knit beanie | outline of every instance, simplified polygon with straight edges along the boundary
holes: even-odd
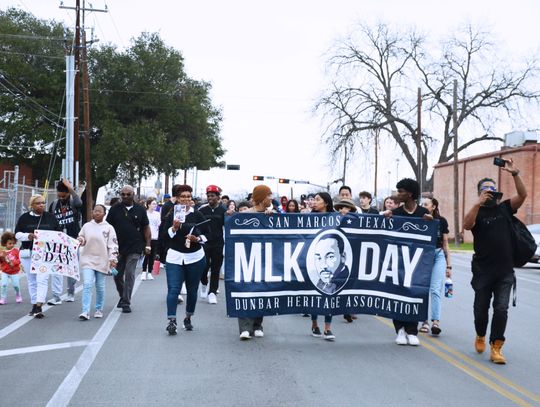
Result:
[[[252,198],[254,204],[258,204],[264,201],[264,200],[268,195],[272,193],[271,189],[268,186],[264,185],[258,185],[253,189]]]

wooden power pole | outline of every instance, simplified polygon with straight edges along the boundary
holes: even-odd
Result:
[[[92,211],[94,203],[93,201],[91,168],[90,155],[90,112],[89,89],[89,79],[88,66],[87,53],[86,30],[83,33],[83,46],[82,50],[83,56],[81,66],[83,73],[83,110],[84,132],[84,155],[85,171],[86,189],[85,187],[86,195],[86,219],[88,220],[92,219]]]
[[[75,81],[75,101],[74,140],[74,152],[75,162],[79,162],[79,136],[80,94],[80,71],[83,70],[83,110],[85,174],[86,188],[86,220],[92,219],[92,210],[94,202],[92,192],[91,168],[90,157],[90,113],[89,90],[89,78],[87,52],[88,45],[96,41],[86,42],[85,21],[85,11],[102,12],[107,12],[107,9],[86,8],[85,0],[81,9],[80,0],[76,0],[75,7],[61,5],[59,8],[75,10],[76,16],[75,41],[75,49],[73,50],[75,57],[75,68],[76,72]],[[81,31],[83,32],[83,44],[81,47]],[[80,53],[81,48],[83,53],[83,57],[81,62]],[[73,180],[78,180],[78,174],[75,174]],[[83,24],[81,29],[81,10]],[[79,166],[74,166],[76,172]],[[78,184],[73,186],[77,188]]]
[[[417,157],[417,181],[420,186],[420,195],[419,200],[421,200],[423,190],[422,171],[422,162],[421,139],[422,130],[421,125],[421,117],[422,101],[421,88],[418,88],[417,114],[417,135],[416,139]]]
[[[459,219],[459,185],[458,178],[459,174],[458,159],[458,131],[457,108],[457,80],[454,80],[453,91],[453,131],[452,129],[453,137],[453,176],[454,198],[454,237],[455,243],[458,247],[461,243]]]

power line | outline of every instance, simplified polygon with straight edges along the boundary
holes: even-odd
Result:
[[[54,56],[48,55],[38,54],[34,54],[18,52],[8,51],[0,50],[0,53],[7,54],[20,55],[37,57],[55,59],[64,59],[65,57]]]
[[[32,35],[12,34],[4,33],[0,33],[0,37],[6,37],[15,38],[28,39],[41,40],[62,41],[62,42],[66,40],[65,38],[59,38],[43,36]]]
[[[42,109],[47,112],[54,116],[58,115],[54,112],[53,112],[29,96],[22,90],[20,89],[6,78],[5,73],[6,72],[0,71],[0,79],[2,79],[13,88],[20,93],[17,95],[15,94],[7,88],[4,84],[2,84],[10,93],[16,96],[22,96]]]
[[[62,127],[57,123],[53,120],[46,116],[43,112],[36,109],[36,107],[29,104],[27,104],[27,107],[34,111],[36,113],[42,118],[46,121],[53,125],[55,127]],[[29,101],[31,100],[24,96],[26,95],[20,95],[14,92],[1,82],[0,81],[0,86],[1,86],[7,90],[11,95],[22,100],[24,102]],[[42,105],[36,104],[40,107]]]

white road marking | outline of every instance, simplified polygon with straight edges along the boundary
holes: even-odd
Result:
[[[0,351],[0,357],[16,355],[38,352],[69,348],[89,345],[90,341],[84,340],[86,341],[81,341],[60,343],[54,344],[35,346],[19,348],[4,350]]]
[[[60,407],[67,406],[78,388],[84,377],[90,368],[98,354],[101,348],[109,336],[121,315],[121,310],[115,309],[105,320],[103,324],[83,352],[74,366],[65,378],[47,404],[47,407]],[[132,297],[134,296],[141,282],[140,277],[137,279],[133,290]]]
[[[0,340],[21,327],[35,318],[27,315],[20,318],[12,323],[6,327],[0,330]],[[42,309],[44,313],[49,309],[56,306],[51,306],[44,304]],[[82,284],[75,288],[75,294],[79,293],[83,288]],[[67,293],[61,296],[62,301],[67,297]]]

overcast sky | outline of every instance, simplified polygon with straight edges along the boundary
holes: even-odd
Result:
[[[466,21],[481,23],[504,39],[503,48],[517,55],[538,48],[538,23],[540,19],[540,2],[536,0],[493,1],[481,0],[456,0],[449,2],[422,0],[334,0],[281,0],[267,1],[201,0],[195,1],[173,0],[93,0],[91,5],[101,9],[106,3],[110,12],[87,14],[87,28],[93,28],[100,43],[113,43],[121,47],[128,47],[130,39],[144,31],[159,32],[164,41],[182,52],[189,76],[211,82],[213,103],[223,109],[222,139],[226,150],[225,161],[230,164],[241,164],[242,172],[224,171],[198,172],[198,191],[209,183],[219,184],[229,194],[251,190],[254,185],[252,175],[264,175],[310,181],[317,184],[325,184],[341,176],[342,163],[332,162],[320,141],[323,130],[321,119],[312,113],[315,101],[327,84],[325,73],[325,54],[338,39],[347,34],[355,23],[383,21],[402,26],[413,24],[423,31],[439,36]],[[16,6],[45,19],[55,19],[74,26],[74,12],[60,9],[58,0],[0,0],[1,9]],[[384,155],[384,168],[379,169],[379,188],[393,187],[397,178],[413,174],[407,164],[395,160],[400,157],[395,146],[386,145]],[[360,154],[349,167],[347,183],[352,186],[355,195],[362,189],[373,190],[373,172],[371,163]],[[297,185],[294,193],[307,192],[307,187]],[[290,193],[290,187],[280,187],[279,194]],[[75,0],[64,0],[64,5],[75,5]],[[268,184],[274,189],[277,184],[273,181]],[[194,181],[191,173],[188,182]]]

